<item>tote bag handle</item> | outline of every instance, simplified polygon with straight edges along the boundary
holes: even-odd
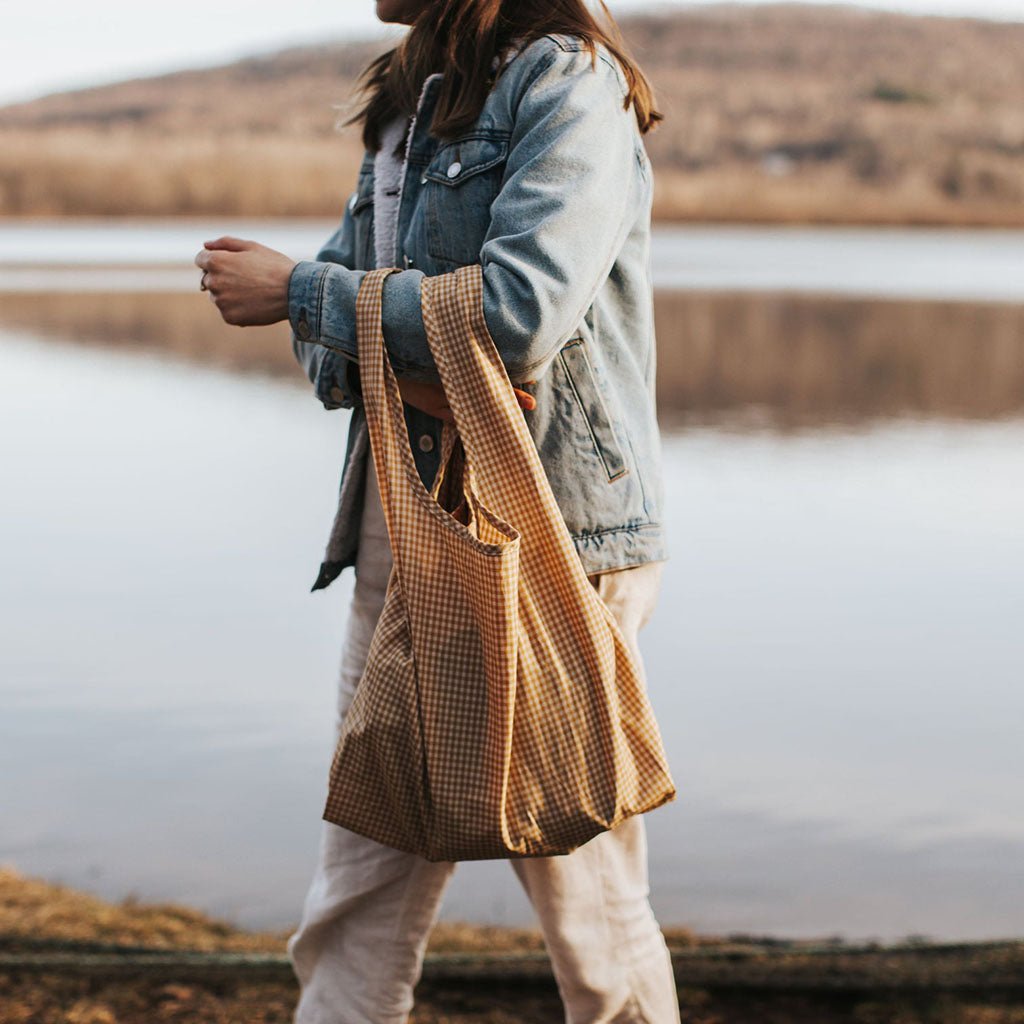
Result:
[[[360,332],[357,340],[364,409],[371,438],[371,450],[395,564],[401,574],[406,557],[404,536],[395,527],[395,512],[398,507],[409,509],[418,504],[433,515],[438,515],[464,529],[472,509],[470,500],[466,515],[459,515],[459,505],[473,493],[473,471],[455,423],[445,422],[442,432],[439,468],[429,491],[423,485],[410,445],[400,389],[386,347],[381,324],[383,282],[396,268],[377,268],[364,275],[356,300],[357,318],[377,326],[375,330]],[[448,500],[440,504],[442,489]]]

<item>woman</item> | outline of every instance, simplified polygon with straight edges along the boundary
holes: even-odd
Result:
[[[654,609],[667,550],[661,522],[662,489],[659,439],[654,403],[654,339],[649,257],[652,180],[642,137],[659,119],[645,78],[626,55],[604,3],[605,27],[580,0],[376,0],[378,18],[412,26],[398,47],[371,63],[363,76],[368,101],[350,121],[361,123],[366,155],[340,226],[313,260],[297,262],[256,242],[227,237],[208,242],[196,258],[202,281],[226,321],[241,326],[290,321],[296,354],[325,408],[352,408],[338,510],[314,590],[327,586],[347,565],[355,566],[356,584],[344,643],[338,710],[339,725],[359,681],[392,564],[360,399],[354,301],[364,274],[375,266],[401,267],[384,282],[384,339],[400,383],[416,466],[428,488],[438,468],[441,425],[450,415],[428,347],[418,302],[421,279],[476,262],[482,264],[484,319],[517,391],[534,441],[582,562],[638,659],[637,634]],[[426,943],[454,864],[431,863],[324,822],[318,865],[289,951],[302,986],[297,1024],[400,1024],[409,1015]],[[648,901],[645,825],[638,815],[565,857],[513,859],[511,863],[538,914],[570,1024],[671,1024],[679,1019],[671,961]]]

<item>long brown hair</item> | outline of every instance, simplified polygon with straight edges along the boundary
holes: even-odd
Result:
[[[620,65],[629,87],[623,106],[627,111],[632,104],[641,133],[647,133],[664,116],[654,108],[653,92],[647,79],[627,52],[620,31],[603,0],[597,0],[604,15],[604,25],[592,15],[585,0],[429,0],[400,44],[373,60],[359,76],[359,93],[367,98],[359,110],[342,124],[362,123],[363,146],[375,152],[380,148],[380,128],[395,116],[414,114],[423,82],[430,73],[444,71],[441,88],[430,129],[436,138],[451,140],[475,123],[496,77],[490,69],[496,56],[500,67],[513,42],[523,46],[552,32],[579,36],[596,66],[598,44],[602,44]]]

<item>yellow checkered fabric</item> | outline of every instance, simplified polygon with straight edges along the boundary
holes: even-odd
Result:
[[[346,716],[331,768],[324,818],[390,846],[445,861],[565,854],[629,816],[659,806],[676,796],[659,733],[639,670],[612,615],[585,574],[483,315],[481,265],[471,265],[451,273],[423,278],[421,304],[426,333],[458,429],[445,425],[439,472],[430,492],[422,484],[411,452],[399,388],[387,356],[380,322],[383,281],[395,267],[367,272],[357,298],[357,331],[362,393],[393,558],[392,573],[360,685]],[[438,500],[446,489],[455,500]]]

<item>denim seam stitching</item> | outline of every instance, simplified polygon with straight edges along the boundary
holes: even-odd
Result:
[[[649,522],[647,523],[639,523],[633,526],[620,526],[598,531],[574,533],[571,535],[573,539],[585,539],[605,536],[609,534],[620,533],[632,533],[661,528],[661,524]]]

